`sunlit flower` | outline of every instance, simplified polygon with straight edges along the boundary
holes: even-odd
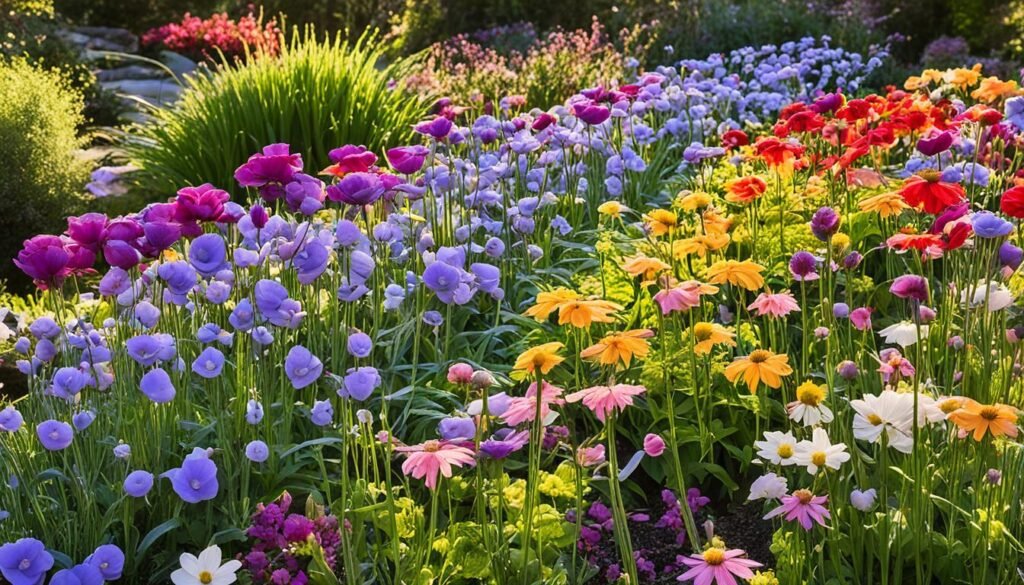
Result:
[[[919,341],[918,334],[918,325],[910,321],[901,321],[887,327],[879,331],[885,342],[890,344],[895,343],[905,348],[910,346]],[[920,325],[920,332],[921,338],[927,338],[929,330],[929,325]]]
[[[657,273],[662,272],[671,268],[668,264],[656,258],[647,257],[643,255],[628,259],[622,267],[627,273],[634,277],[642,276],[646,280],[651,280]]]
[[[757,453],[758,457],[775,465],[790,465],[795,462],[794,458],[796,453],[798,442],[791,432],[767,431],[764,434],[764,441],[754,441],[754,446],[758,449]]]
[[[989,103],[997,101],[1005,97],[1015,95],[1019,89],[1018,84],[1015,80],[1003,81],[996,77],[992,76],[981,80],[978,88],[971,92],[971,97],[977,100]]]
[[[596,359],[603,365],[615,365],[621,362],[623,366],[629,367],[634,357],[642,359],[648,355],[650,348],[647,339],[653,336],[653,332],[647,329],[637,329],[608,335],[602,338],[595,344],[583,350],[579,355],[585,359]]]
[[[855,438],[873,443],[879,442],[884,432],[888,446],[904,453],[910,453],[913,448],[912,426],[913,422],[913,398],[911,394],[903,395],[891,390],[885,390],[879,395],[865,394],[862,399],[850,400],[850,405],[856,413],[853,422],[853,432]]]
[[[719,344],[723,344],[733,347],[737,346],[734,340],[735,335],[728,329],[720,324],[709,322],[699,322],[693,325],[692,333],[694,337],[694,343],[693,350],[696,355],[706,355],[711,352],[714,346]]]
[[[940,213],[950,206],[957,204],[964,200],[965,194],[962,186],[957,183],[949,183],[941,181],[939,173],[931,172],[922,172],[922,174],[913,175],[905,181],[899,192],[907,204],[915,208],[922,207],[926,213],[935,215]]]
[[[734,179],[726,183],[725,187],[727,192],[725,199],[731,203],[747,204],[752,202],[765,193],[767,189],[767,184],[762,178],[755,176],[747,176]]]
[[[813,426],[821,422],[828,423],[833,420],[833,412],[823,403],[827,390],[824,386],[818,385],[808,380],[799,386],[796,391],[796,400],[787,405],[787,409],[790,419],[804,426]]]
[[[594,386],[565,396],[566,401],[570,403],[581,401],[583,405],[590,409],[601,422],[605,421],[608,416],[617,410],[621,411],[633,403],[633,397],[645,392],[645,387],[637,385],[618,384],[611,386]]]
[[[556,353],[565,346],[559,342],[550,342],[545,344],[528,349],[518,356],[513,368],[515,370],[532,374],[539,370],[543,374],[547,374],[553,368],[565,360]]]
[[[903,200],[903,196],[898,192],[886,192],[863,199],[857,204],[861,211],[878,213],[883,218],[887,218],[897,216],[904,210],[911,207]]]
[[[704,284],[694,281],[686,281],[669,288],[663,289],[654,295],[653,299],[659,306],[663,315],[676,311],[685,311],[700,305],[700,299],[702,295],[718,293],[718,287]]]
[[[437,440],[429,440],[419,445],[395,447],[395,451],[406,454],[407,459],[402,466],[402,472],[416,479],[425,479],[425,484],[428,489],[436,489],[439,474],[446,478],[451,478],[454,466],[459,467],[474,464],[474,456],[472,451],[465,447],[455,444]]]
[[[516,426],[525,422],[531,422],[536,418],[537,404],[537,383],[531,383],[523,397],[514,397],[509,399],[507,407],[501,417],[504,422],[511,426]],[[551,407],[565,404],[562,397],[563,389],[544,381],[540,398],[541,402],[541,418],[547,425],[554,414]]]
[[[743,550],[736,549],[728,550],[722,548],[710,547],[702,553],[695,553],[688,557],[680,557],[678,560],[690,568],[676,579],[680,581],[687,581],[692,580],[695,585],[737,585],[736,577],[743,579],[749,579],[754,576],[752,568],[762,567],[761,563],[742,557],[746,554]]]
[[[657,237],[674,232],[678,224],[678,218],[674,212],[658,209],[650,212],[644,216],[652,236]]]
[[[766,316],[779,318],[784,317],[792,312],[799,312],[800,308],[795,298],[787,290],[779,293],[762,292],[746,309],[756,311],[758,316]]]
[[[615,200],[611,200],[605,202],[598,206],[597,211],[600,213],[616,219],[620,218],[623,213],[630,211],[630,208]]]
[[[524,315],[531,317],[538,321],[543,321],[547,320],[549,316],[567,302],[579,299],[580,295],[574,291],[564,288],[559,288],[549,291],[543,291],[538,294],[534,305],[527,310]]]
[[[1014,303],[1014,296],[1011,290],[1000,282],[980,280],[975,286],[960,292],[960,301],[963,306],[973,308],[983,307],[990,312],[998,311],[1010,306]],[[967,301],[970,294],[970,302]]]
[[[711,204],[712,200],[711,196],[707,193],[700,191],[696,191],[687,194],[678,199],[677,203],[680,208],[687,211],[694,211],[705,208]]]
[[[613,313],[623,308],[619,305],[608,301],[597,299],[587,300],[570,300],[558,305],[559,316],[558,321],[559,325],[569,324],[577,328],[585,329],[590,327],[593,322],[609,323],[614,321]]]
[[[1000,437],[1005,436],[1014,437],[1018,436],[1017,417],[1017,411],[1012,407],[1002,404],[983,405],[972,401],[948,415],[948,419],[955,423],[959,428],[968,433],[973,433],[974,441],[981,441],[988,432],[994,437]]]
[[[730,235],[723,233],[709,233],[704,235],[696,235],[692,237],[679,239],[672,242],[672,251],[673,257],[679,260],[684,260],[688,255],[695,254],[700,258],[704,258],[708,253],[720,250],[726,247],[730,241]]]
[[[832,444],[825,429],[819,427],[814,429],[811,441],[804,441],[798,444],[794,460],[797,465],[805,466],[808,473],[812,475],[816,474],[820,468],[827,467],[837,471],[841,464],[849,460],[851,456],[846,450],[846,445],[842,443]]]
[[[723,260],[715,263],[708,268],[707,276],[710,283],[717,284],[728,283],[751,291],[761,289],[764,285],[764,279],[761,273],[764,271],[764,267],[751,261]]]
[[[784,354],[776,354],[766,349],[756,349],[746,356],[738,357],[725,368],[725,375],[730,383],[736,383],[741,374],[751,393],[755,393],[759,384],[763,383],[770,388],[776,389],[782,386],[782,377],[792,374],[793,369],[788,365],[789,357]]]
[[[800,489],[794,491],[791,495],[781,497],[782,504],[765,515],[763,519],[770,519],[782,515],[786,521],[798,521],[807,532],[813,528],[814,521],[823,527],[826,519],[830,518],[830,514],[824,506],[827,502],[827,496],[816,496],[810,491],[806,489]]]

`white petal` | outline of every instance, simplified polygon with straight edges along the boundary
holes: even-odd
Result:
[[[222,555],[221,550],[219,546],[213,545],[201,552],[199,558],[199,564],[202,570],[205,570],[214,573],[219,569]]]
[[[183,553],[179,559],[181,569],[193,576],[197,576],[200,571],[200,562],[195,556],[189,553]]]
[[[176,569],[170,576],[171,580],[174,585],[202,585],[196,577],[182,569]]]

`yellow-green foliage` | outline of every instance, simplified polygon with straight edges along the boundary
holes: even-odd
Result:
[[[16,255],[22,241],[38,233],[60,233],[64,227],[63,217],[77,210],[82,201],[81,194],[88,175],[87,165],[73,155],[83,144],[75,128],[82,123],[82,96],[70,87],[60,73],[42,70],[20,59],[13,59],[6,63],[0,62],[0,160],[4,161],[0,188],[0,258],[9,259]],[[17,277],[16,270],[8,260],[0,264],[0,279]]]

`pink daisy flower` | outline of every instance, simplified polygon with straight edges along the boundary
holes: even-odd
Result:
[[[701,292],[698,283],[686,282],[671,288],[662,290],[655,294],[653,298],[659,305],[664,316],[675,311],[685,311],[695,307],[699,306]]]
[[[407,454],[407,458],[402,467],[402,472],[418,479],[425,479],[425,485],[430,489],[434,489],[437,484],[439,473],[448,479],[452,476],[453,466],[459,467],[474,463],[474,453],[466,447],[444,441],[434,440],[429,440],[419,445],[403,446],[396,447],[395,451]]]
[[[810,531],[815,521],[820,525],[825,526],[825,519],[830,518],[830,514],[824,506],[827,502],[827,496],[816,496],[810,491],[806,489],[798,489],[791,494],[780,498],[782,504],[765,515],[763,519],[768,519],[785,514],[785,521],[797,520],[805,530]]]
[[[784,317],[792,312],[799,312],[800,308],[795,298],[788,291],[784,291],[780,293],[761,293],[746,309],[756,311],[758,316]]]
[[[593,412],[601,422],[605,421],[607,416],[617,409],[621,411],[626,407],[633,404],[633,396],[645,393],[645,387],[636,385],[617,384],[613,386],[597,386],[584,389],[566,396],[566,400],[571,403],[580,401]]]
[[[680,557],[679,560],[690,568],[676,579],[680,581],[692,581],[694,585],[737,585],[736,577],[750,580],[754,575],[751,569],[761,567],[761,563],[741,557],[746,553],[738,549],[727,550],[719,548],[709,548],[701,554],[694,554],[688,557]]]
[[[528,388],[524,397],[514,397],[509,400],[509,406],[502,416],[503,421],[510,426],[516,426],[524,422],[533,421],[536,414],[536,383],[532,383]],[[551,413],[551,406],[565,404],[561,397],[564,390],[544,381],[541,396],[541,418],[546,421]]]

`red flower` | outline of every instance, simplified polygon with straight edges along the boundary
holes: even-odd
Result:
[[[1004,192],[1000,199],[1000,208],[1003,213],[1011,217],[1019,219],[1024,219],[1024,186],[1018,184]]]
[[[965,196],[963,188],[959,184],[941,182],[939,172],[927,172],[918,175],[914,175],[907,179],[900,191],[901,196],[911,206],[917,208],[923,206],[925,212],[932,214],[939,214],[948,207],[961,202]]]
[[[722,135],[721,140],[723,145],[729,148],[734,148],[747,145],[749,144],[749,138],[747,134],[741,130],[732,129],[727,131]]]

